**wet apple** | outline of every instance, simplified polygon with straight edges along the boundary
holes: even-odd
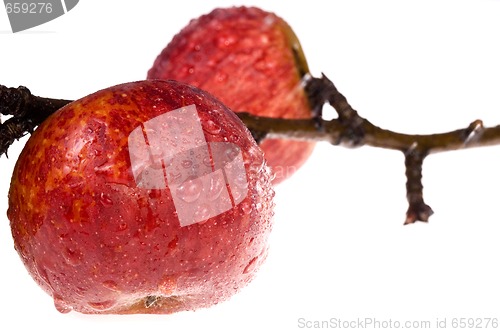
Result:
[[[263,156],[248,130],[235,114],[210,94],[188,85],[172,81],[151,80],[123,84],[102,90],[67,105],[48,118],[31,136],[17,161],[11,182],[8,213],[16,249],[32,277],[53,298],[57,309],[62,312],[76,311],[84,313],[169,313],[208,307],[229,298],[254,278],[256,272],[266,258],[273,209],[271,175]]]
[[[310,77],[306,60],[298,39],[289,25],[277,15],[257,8],[238,7],[216,9],[210,13],[193,20],[174,37],[158,56],[148,74],[148,78],[174,79],[194,85],[213,94],[235,112],[246,112],[260,116],[292,119],[311,118],[311,107],[304,88],[305,81]],[[270,139],[262,141],[261,146],[275,175],[274,184],[279,183],[294,174],[309,157],[315,144],[314,142]]]

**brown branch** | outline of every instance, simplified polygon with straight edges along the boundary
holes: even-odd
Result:
[[[12,116],[3,123],[0,120],[0,156],[7,153],[8,147],[16,140],[31,132],[50,115],[70,101],[64,100],[45,98],[35,96],[25,87],[21,86],[17,88],[10,88],[0,85],[0,114]]]
[[[411,135],[394,132],[373,125],[366,119],[359,127],[364,133],[362,145],[395,150],[403,152],[413,145],[417,146],[419,150],[428,151],[428,154],[477,147],[500,145],[500,126],[482,128],[470,138],[471,128],[477,125],[480,120],[474,121],[466,128],[448,132],[426,135]],[[343,124],[337,119],[326,121],[320,120],[321,130],[317,129],[316,120],[311,119],[297,120],[271,118],[256,116],[246,113],[237,113],[241,120],[252,130],[265,133],[265,138],[277,138],[301,140],[326,141],[336,145],[353,146],[353,142],[349,141],[347,137],[353,137],[347,133],[352,131],[348,124]]]
[[[306,89],[313,111],[313,118],[300,120],[279,119],[255,116],[247,113],[237,113],[240,118],[250,130],[257,142],[267,138],[279,138],[299,140],[328,141],[332,144],[353,147],[365,145],[375,147],[397,150],[405,154],[407,198],[409,203],[405,224],[421,221],[427,221],[434,211],[423,200],[422,168],[425,157],[429,154],[460,149],[500,144],[500,126],[485,128],[480,120],[475,120],[465,128],[443,133],[427,135],[409,135],[380,128],[360,116],[349,104],[347,100],[324,74],[321,78],[307,78]],[[0,123],[0,155],[7,152],[8,147],[17,139],[30,132],[46,118],[69,101],[44,98],[33,96],[25,87],[9,88],[0,85],[0,113],[11,116],[5,123]],[[338,118],[326,121],[320,116],[324,103],[329,103],[337,112]]]
[[[422,167],[424,159],[426,156],[426,152],[418,149],[417,143],[405,151],[405,162],[407,182],[406,184],[407,194],[407,199],[409,203],[409,207],[406,214],[405,224],[410,224],[419,220],[427,223],[429,217],[433,214],[432,209],[424,202],[423,195],[423,186],[421,181],[422,177]]]

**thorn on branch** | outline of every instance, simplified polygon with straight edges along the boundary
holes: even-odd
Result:
[[[474,120],[464,131],[463,136],[464,144],[466,145],[479,139],[484,131],[484,126],[482,120]]]

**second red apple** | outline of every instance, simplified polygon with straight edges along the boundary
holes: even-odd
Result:
[[[310,104],[304,89],[304,81],[308,76],[308,67],[298,39],[288,24],[281,18],[272,13],[257,8],[233,7],[231,8],[217,9],[190,22],[163,50],[148,73],[148,78],[174,79],[196,86],[213,94],[235,112],[246,112],[256,115],[291,119],[308,118],[312,116]],[[300,141],[269,139],[262,142],[261,146],[275,175],[274,184],[279,183],[293,174],[309,157],[316,143]]]

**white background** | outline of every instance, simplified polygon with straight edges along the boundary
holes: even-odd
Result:
[[[256,280],[229,301],[208,309],[168,316],[87,316],[76,313],[62,315],[54,309],[51,298],[38,288],[26,271],[13,247],[6,211],[9,181],[16,158],[25,141],[21,140],[11,148],[8,159],[0,157],[0,329],[36,324],[37,328],[58,331],[180,330],[255,331],[300,331],[298,319],[315,320],[373,318],[382,321],[431,321],[446,319],[449,328],[453,318],[500,318],[500,216],[498,208],[500,197],[500,146],[432,155],[424,164],[425,198],[435,211],[429,224],[402,225],[406,209],[404,168],[402,153],[366,147],[352,150],[320,143],[306,165],[291,179],[277,188],[275,225],[269,257]],[[465,127],[479,117],[489,126],[500,124],[500,1],[487,0],[453,1],[271,1],[98,1],[82,0],[71,12],[53,21],[25,32],[12,35],[5,11],[0,7],[0,84],[16,87],[24,84],[36,95],[75,99],[114,84],[144,79],[157,54],[188,21],[215,8],[238,4],[255,5],[275,12],[287,20],[299,36],[314,75],[327,74],[360,114],[379,126],[406,133],[433,133]]]

